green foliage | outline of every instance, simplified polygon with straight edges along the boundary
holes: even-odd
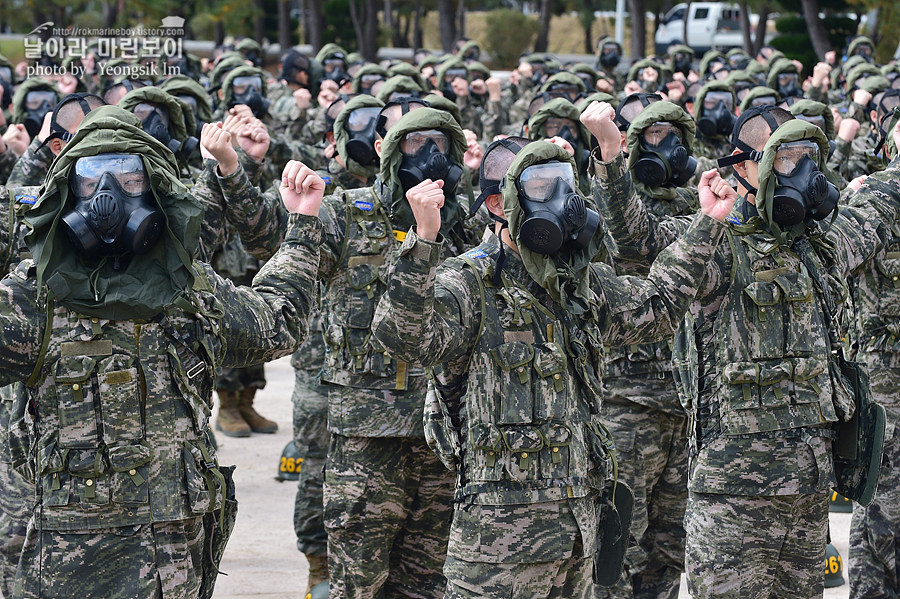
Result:
[[[328,42],[334,42],[341,46],[349,52],[355,52],[358,48],[357,40],[350,15],[349,0],[328,0],[323,3],[323,9],[325,26],[322,39]]]
[[[486,31],[487,39],[484,47],[493,58],[491,66],[495,68],[512,68],[516,66],[519,56],[531,46],[537,34],[539,27],[538,21],[512,9],[501,9],[489,13],[486,18]]]
[[[776,29],[780,34],[772,40],[771,45],[784,53],[786,57],[800,61],[804,65],[803,76],[812,74],[812,69],[818,61],[807,27],[805,17],[797,15],[786,15],[778,19],[775,24]],[[824,19],[824,24],[832,46],[838,51],[845,47],[847,39],[856,33],[856,21],[850,18],[830,16]]]

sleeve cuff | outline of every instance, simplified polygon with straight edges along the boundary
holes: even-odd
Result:
[[[318,216],[313,216],[298,214],[290,214],[288,220],[287,232],[285,236],[285,243],[298,243],[313,247],[318,249],[324,242],[324,228],[322,222]]]
[[[415,225],[410,229],[400,248],[399,256],[408,256],[418,261],[425,262],[430,265],[437,265],[439,261],[443,242],[443,236],[439,233],[436,242],[431,242],[421,238],[417,235]]]
[[[682,237],[688,245],[695,246],[703,244],[718,245],[725,232],[725,224],[699,211],[693,221]]]
[[[624,155],[621,151],[611,161],[603,161],[600,155],[600,150],[598,146],[591,152],[591,168],[592,174],[598,181],[601,187],[605,189],[613,186],[615,182],[622,178],[628,173],[628,168]]]

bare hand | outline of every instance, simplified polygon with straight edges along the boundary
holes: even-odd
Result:
[[[218,169],[221,176],[226,177],[234,173],[239,168],[238,157],[232,145],[232,134],[225,130],[223,124],[219,122],[207,123],[203,125],[200,141],[201,147],[206,149],[214,160],[218,161]]]
[[[477,172],[480,166],[484,151],[480,144],[475,140],[468,141],[467,139],[468,145],[463,160],[465,165],[470,169]]]
[[[279,191],[285,207],[290,213],[301,214],[312,216],[318,215],[325,189],[325,183],[314,171],[299,161],[290,160],[285,167],[282,175],[282,179]]]
[[[821,88],[823,84],[828,81],[828,77],[831,71],[831,66],[824,62],[818,62],[814,68],[812,78],[812,85],[815,87]]]
[[[468,82],[464,79],[460,77],[455,77],[451,83],[451,88],[457,97],[468,97],[469,91]]]
[[[860,175],[849,182],[848,185],[854,192],[858,191],[861,186],[865,181],[867,179],[867,175]]]
[[[37,135],[37,141],[44,142],[50,134],[50,130],[52,119],[52,111],[46,114],[43,119],[42,126]]]
[[[27,149],[31,140],[24,125],[20,124],[13,124],[8,127],[6,132],[2,136],[3,143],[18,156],[21,157]]]
[[[593,102],[581,115],[580,120],[592,135],[598,140],[602,161],[610,161],[618,155],[621,149],[621,137],[617,125],[612,121],[615,117],[615,111],[609,103],[603,102]]]
[[[320,85],[320,91],[317,98],[317,101],[320,107],[326,108],[337,99],[338,91],[338,85],[333,81],[326,79]]]
[[[417,232],[418,236],[428,241],[436,241],[441,224],[441,216],[440,211],[444,204],[443,180],[436,180],[426,179],[406,192],[406,196],[416,220]]]
[[[853,94],[853,102],[863,107],[867,107],[869,103],[873,98],[872,94],[867,91],[863,89],[857,89]]]
[[[630,81],[625,85],[624,92],[626,96],[634,93],[638,93],[643,91],[639,83],[635,81]]]
[[[702,173],[698,188],[699,200],[702,213],[721,222],[730,214],[737,196],[735,190],[721,177],[715,168]]]
[[[60,79],[57,85],[61,93],[65,96],[75,92],[78,84],[78,79],[70,73],[64,73]]]
[[[860,123],[854,119],[850,118],[843,118],[838,131],[838,138],[847,142],[852,142],[860,128]],[[861,92],[865,90],[857,90]]]
[[[613,93],[613,88],[611,83],[606,79],[601,77],[597,79],[595,87],[598,91],[611,94]]]
[[[260,162],[264,159],[270,144],[270,136],[266,127],[259,119],[255,119],[245,125],[238,131],[237,140],[239,146],[253,161]]]
[[[563,149],[568,153],[574,157],[575,151],[571,144],[567,140],[559,136],[555,136],[547,140],[551,143],[558,146]]]
[[[472,81],[470,87],[471,93],[478,95],[483,95],[487,93],[487,87],[484,80],[479,78]]]
[[[500,79],[496,77],[489,77],[485,82],[489,95],[489,101],[496,102],[501,101],[501,87],[502,83]]]
[[[295,100],[298,109],[302,111],[307,110],[310,106],[312,97],[311,93],[308,89],[304,88],[299,88],[292,93]]]

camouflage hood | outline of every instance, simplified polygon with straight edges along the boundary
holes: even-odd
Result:
[[[536,141],[522,148],[514,159],[501,183],[501,191],[505,216],[509,226],[510,235],[517,248],[528,274],[570,313],[583,318],[590,313],[597,300],[590,286],[590,262],[601,248],[603,236],[599,229],[587,247],[577,251],[565,251],[549,255],[536,253],[527,248],[520,236],[521,226],[525,219],[525,213],[521,206],[516,182],[521,173],[531,165],[549,162],[564,162],[570,164],[575,172],[577,193],[578,181],[577,169],[573,158],[562,148],[546,141]],[[586,196],[585,200],[589,208],[596,210],[596,206],[592,198]]]
[[[103,106],[89,113],[75,135],[52,164],[39,199],[24,219],[30,229],[25,241],[35,257],[38,285],[46,285],[61,303],[82,314],[110,319],[149,319],[172,303],[193,284],[192,256],[198,242],[204,208],[179,180],[175,159],[171,151],[143,131],[136,116],[116,106]],[[166,226],[159,242],[146,254],[131,256],[116,270],[113,259],[85,257],[74,250],[60,222],[63,215],[74,206],[74,198],[69,198],[69,174],[78,158],[106,153],[126,153],[139,154],[149,175],[152,196],[165,214]]]
[[[565,98],[556,98],[541,106],[528,120],[528,137],[533,140],[545,139],[544,124],[551,117],[567,118],[573,121],[578,133],[578,141],[574,146],[576,167],[584,177],[581,183],[581,189],[583,193],[589,193],[590,183],[586,175],[587,161],[587,154],[590,150],[589,143],[591,136],[590,132],[580,122],[581,111]]]
[[[756,196],[756,206],[762,220],[777,240],[786,245],[806,231],[807,225],[805,221],[784,229],[773,221],[772,214],[774,193],[777,183],[773,168],[776,153],[781,144],[803,140],[812,140],[819,145],[819,170],[826,174],[826,163],[830,148],[824,133],[816,126],[799,118],[783,123],[770,137],[763,150],[763,155],[759,162],[759,187]]]
[[[691,155],[693,155],[693,144],[695,137],[696,128],[694,120],[679,106],[666,100],[652,103],[640,112],[628,128],[627,137],[628,159],[627,163],[629,171],[633,173],[635,166],[640,158],[639,145],[640,136],[648,127],[657,122],[667,122],[675,124],[681,128],[683,135],[682,143]],[[666,187],[650,187],[633,177],[633,186],[641,196],[670,200],[675,198],[676,192],[674,188]]]
[[[451,142],[450,154],[457,165],[463,167],[463,158],[467,148],[465,137],[461,128],[450,113],[430,108],[421,108],[405,114],[388,132],[382,143],[381,152],[380,179],[392,198],[381,203],[389,207],[392,222],[405,231],[416,222],[397,175],[403,156],[398,145],[405,134],[414,131],[437,129],[447,134]],[[446,200],[441,211],[441,232],[446,235],[454,225],[464,220],[465,214],[455,196]],[[464,185],[464,181],[460,180],[460,186]]]
[[[370,107],[382,108],[384,103],[369,95],[361,95],[350,99],[335,119],[333,130],[338,154],[344,162],[346,170],[352,174],[370,180],[378,173],[379,167],[377,163],[365,167],[349,157],[346,146],[351,137],[344,126],[351,113],[356,109]]]
[[[260,93],[264,99],[267,95],[267,83],[268,73],[255,67],[245,65],[236,68],[227,73],[222,81],[223,97],[222,106],[226,108],[230,106],[233,96],[232,82],[235,78],[245,76],[259,76],[261,80],[261,86]]]
[[[213,120],[212,107],[208,95],[203,87],[198,83],[186,75],[177,75],[169,78],[160,85],[160,89],[174,96],[184,95],[188,95],[196,99],[198,107],[198,113],[196,116],[201,122],[208,123]]]

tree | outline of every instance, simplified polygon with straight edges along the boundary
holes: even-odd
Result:
[[[349,12],[356,36],[358,50],[367,60],[375,61],[377,57],[378,13],[378,5],[377,0],[349,0]]]
[[[291,28],[291,21],[288,0],[278,0],[278,41],[282,52],[293,45],[293,38]]]
[[[833,49],[823,22],[819,17],[819,0],[801,0],[801,5],[814,50],[820,61],[825,59],[825,54]]]
[[[632,59],[638,59],[644,56],[646,52],[646,30],[645,5],[644,0],[628,0],[628,6],[631,17],[631,24],[632,28],[631,37],[631,47],[630,51]]]
[[[454,0],[438,0],[439,25],[441,45],[444,52],[451,52],[453,43],[457,38]]]
[[[534,48],[535,52],[547,52],[549,43],[549,32],[552,15],[552,0],[541,0],[540,6],[539,25],[538,34],[534,44]]]

